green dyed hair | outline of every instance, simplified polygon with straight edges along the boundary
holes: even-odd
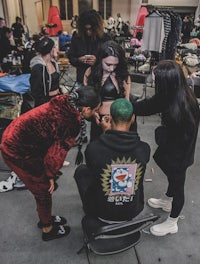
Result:
[[[112,104],[110,110],[113,121],[116,123],[123,121],[130,121],[134,112],[133,106],[131,102],[124,98],[118,98],[120,99],[116,99]]]

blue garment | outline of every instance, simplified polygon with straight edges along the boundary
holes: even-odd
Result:
[[[59,39],[59,48],[61,51],[65,51],[67,50],[67,46],[66,44],[71,41],[71,37],[72,39],[71,35],[66,35],[62,33],[58,35]]]
[[[29,81],[30,77],[30,74],[22,74],[17,76],[11,75],[7,75],[0,78],[0,92],[15,92],[21,94],[23,94],[29,91],[30,89],[30,85]]]

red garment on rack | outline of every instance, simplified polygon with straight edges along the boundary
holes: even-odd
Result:
[[[60,14],[58,8],[55,6],[51,6],[49,10],[48,21],[48,25],[52,25],[53,26],[51,27],[47,27],[46,33],[47,32],[50,36],[54,36],[58,34],[58,31],[62,31],[63,29],[62,23],[60,18]],[[56,25],[55,28],[53,25]]]
[[[144,25],[145,19],[146,17],[149,13],[146,7],[142,6],[142,8],[141,6],[137,16],[136,25],[134,26],[139,27],[143,27]],[[143,29],[134,29],[133,32],[133,37],[136,37],[137,32],[143,32]]]

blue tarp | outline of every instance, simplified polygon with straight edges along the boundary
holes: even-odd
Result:
[[[21,94],[23,94],[29,91],[30,89],[30,84],[29,80],[30,78],[30,74],[22,74],[17,76],[11,75],[10,76],[9,74],[2,77],[0,77],[0,92],[13,92]]]

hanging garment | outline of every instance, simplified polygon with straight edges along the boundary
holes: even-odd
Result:
[[[137,27],[141,27],[143,28],[144,26],[145,21],[146,17],[149,13],[146,7],[144,7],[144,6],[140,8],[138,13],[136,21],[136,30],[135,28],[133,32],[133,37],[137,37],[136,36],[138,32],[143,32],[143,29],[139,29],[137,29]]]
[[[51,6],[49,10],[48,21],[48,26],[46,30],[46,31],[49,35],[54,36],[58,34],[58,32],[63,30],[63,27],[61,22],[60,15],[58,8],[55,6]]]
[[[152,51],[161,52],[162,48],[162,44],[165,36],[164,31],[164,23],[162,15],[157,12],[152,12],[151,14],[147,16],[145,21],[143,34],[142,43],[142,50],[147,50]]]
[[[162,52],[160,58],[161,59],[166,59],[166,49],[167,41],[169,34],[171,30],[171,19],[170,15],[166,12],[162,12],[163,19],[164,23],[164,32],[165,36],[162,44]]]
[[[171,30],[169,33],[168,40],[167,38],[166,50],[165,54],[166,59],[174,60],[177,48],[177,44],[179,40],[180,36],[182,23],[182,19],[181,19],[180,15],[176,14],[177,13],[170,12],[171,22]]]

